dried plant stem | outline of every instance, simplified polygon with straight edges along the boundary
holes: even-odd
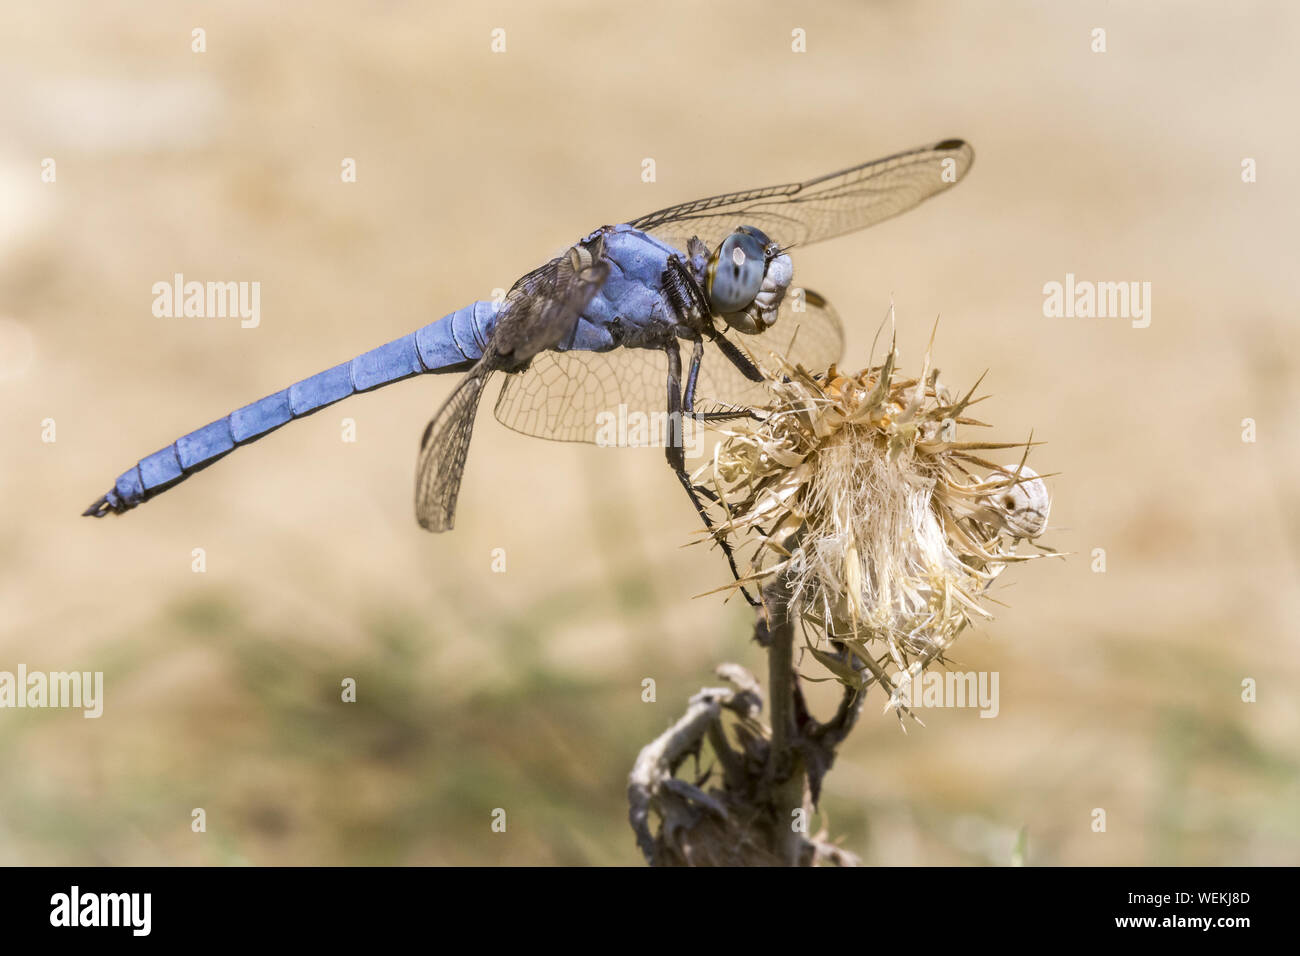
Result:
[[[706,688],[692,697],[685,715],[642,750],[629,777],[629,818],[644,856],[651,865],[805,866],[818,864],[857,865],[857,857],[807,831],[819,782],[834,760],[836,750],[855,722],[862,700],[861,692],[846,693],[833,720],[822,725],[808,713],[794,668],[795,622],[788,613],[788,595],[768,584],[757,612],[755,638],[768,654],[772,726],[760,722],[764,694],[753,674],[736,664],[723,664],[716,670],[732,687]],[[701,772],[699,759],[706,743],[716,758],[716,765]],[[696,777],[679,776],[692,756],[696,759]]]
[[[835,368],[813,374],[774,355],[774,366],[763,368],[770,401],[730,420],[711,459],[691,476],[699,490],[719,507],[721,521],[708,532],[714,543],[754,544],[748,568],[729,588],[761,587],[754,638],[767,652],[771,727],[758,721],[762,700],[748,674],[735,667],[722,675],[738,689],[705,691],[694,699],[688,717],[643,750],[629,788],[638,842],[653,865],[855,865],[857,858],[807,831],[840,745],[857,724],[868,688],[877,684],[901,719],[911,698],[901,693],[975,620],[988,618],[987,591],[1006,566],[1057,553],[1040,545],[1038,554],[1019,554],[1020,543],[1046,531],[1051,501],[1043,478],[1025,464],[1033,436],[1021,443],[967,440],[965,432],[985,424],[969,416],[977,385],[957,396],[940,382],[928,348],[917,378],[900,372],[893,345],[882,363],[849,375]],[[836,713],[823,724],[810,713],[795,668],[796,625],[810,655],[844,686]],[[1022,448],[1018,464],[1002,464],[984,458],[984,452]],[[696,777],[690,782],[675,776],[688,754],[696,756]],[[700,758],[706,742],[717,759],[707,765]],[[658,835],[651,832],[652,815],[661,822]]]
[[[809,797],[803,758],[797,746],[796,705],[798,679],[794,669],[794,648],[795,626],[789,612],[789,595],[780,581],[775,581],[764,590],[763,596],[768,622],[769,691],[772,731],[766,773],[773,795],[778,851],[788,866],[801,865],[805,841],[803,837],[810,815]]]

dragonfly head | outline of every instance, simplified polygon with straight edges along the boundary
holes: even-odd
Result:
[[[729,327],[748,334],[755,334],[765,330],[775,323],[780,304],[791,281],[793,270],[789,256],[760,230],[750,226],[740,226],[724,239],[708,260],[706,276],[706,293],[713,311],[722,317]]]

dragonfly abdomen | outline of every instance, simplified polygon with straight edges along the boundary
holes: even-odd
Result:
[[[97,517],[129,510],[224,457],[238,447],[256,440],[284,425],[358,393],[375,389],[420,374],[461,370],[481,357],[495,322],[496,308],[490,301],[477,301],[420,329],[241,408],[182,437],[144,459],[118,477],[112,489],[90,506],[83,514]]]

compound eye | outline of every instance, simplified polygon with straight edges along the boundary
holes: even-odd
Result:
[[[750,305],[761,288],[766,268],[765,244],[752,234],[737,230],[724,239],[709,261],[708,276],[708,295],[715,312],[724,315],[742,311]]]
[[[765,257],[769,259],[774,258],[781,254],[781,249],[778,244],[772,241],[764,232],[753,226],[744,225],[737,228],[737,232],[749,235],[758,240],[762,246],[764,250]]]

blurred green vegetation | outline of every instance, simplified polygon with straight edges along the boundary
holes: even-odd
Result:
[[[644,673],[656,675],[661,699],[644,704],[638,681],[587,679],[553,668],[541,651],[549,630],[562,629],[578,607],[599,611],[603,601],[639,608],[646,596],[627,581],[625,587],[560,590],[536,606],[501,615],[483,612],[472,634],[452,633],[414,608],[375,608],[356,650],[325,646],[303,633],[258,629],[237,596],[194,596],[166,608],[130,640],[114,643],[87,666],[104,670],[113,722],[83,720],[79,712],[13,711],[0,726],[0,758],[11,771],[0,778],[0,857],[6,863],[403,864],[639,864],[626,819],[625,777],[639,749],[676,718],[689,694],[663,690],[715,684],[704,656],[686,662],[645,646]],[[935,731],[914,726],[906,735],[869,700],[863,722],[828,779],[822,810],[832,835],[873,863],[895,862],[899,840],[954,863],[1065,863],[1075,821],[1029,827],[1003,793],[987,801],[956,779],[938,787],[904,779],[873,794],[853,792],[862,774],[898,774]],[[1297,767],[1294,758],[1254,742],[1237,719],[1176,706],[1158,706],[1151,741],[1157,788],[1151,819],[1135,822],[1150,833],[1152,862],[1175,865],[1211,859],[1232,860],[1250,844],[1300,845],[1294,798]],[[465,690],[429,670],[440,642],[472,640],[509,663],[506,679]],[[180,675],[174,693],[133,692],[160,679],[149,673],[170,656],[200,657],[201,673]],[[740,612],[733,633],[711,648],[762,673],[762,660]],[[1068,803],[1072,782],[1034,773],[1023,780],[1029,802]],[[207,833],[189,832],[193,807],[207,811]],[[341,701],[344,677],[357,681],[356,703]],[[506,833],[490,829],[495,809],[506,810]],[[1135,828],[1112,815],[1111,830]],[[87,786],[102,786],[87,805]]]
[[[639,684],[586,680],[550,668],[540,652],[544,630],[563,626],[577,604],[599,608],[611,591],[556,593],[535,608],[499,617],[485,612],[473,635],[448,633],[412,610],[375,609],[359,650],[349,653],[313,642],[307,634],[262,631],[243,617],[239,598],[195,597],[161,611],[156,621],[86,666],[104,670],[118,755],[138,761],[88,816],[78,794],[57,785],[59,754],[33,760],[44,739],[83,737],[80,712],[26,711],[0,724],[0,756],[10,768],[42,762],[51,776],[9,773],[0,782],[0,805],[6,808],[1,854],[6,862],[87,862],[87,848],[94,848],[94,862],[300,863],[305,864],[527,863],[602,864],[639,862],[626,821],[626,775],[640,747],[662,729],[673,704],[642,704]],[[427,677],[434,647],[453,640],[473,640],[509,662],[509,679],[465,693]],[[130,693],[138,677],[169,654],[202,652],[204,673],[183,699],[157,708]],[[644,666],[666,683],[695,679],[668,656],[651,654]],[[631,583],[611,594],[627,608],[645,599]],[[191,808],[207,811],[207,833],[189,834]],[[507,832],[491,831],[492,811],[506,809]],[[342,702],[343,678],[356,680],[357,702]]]

